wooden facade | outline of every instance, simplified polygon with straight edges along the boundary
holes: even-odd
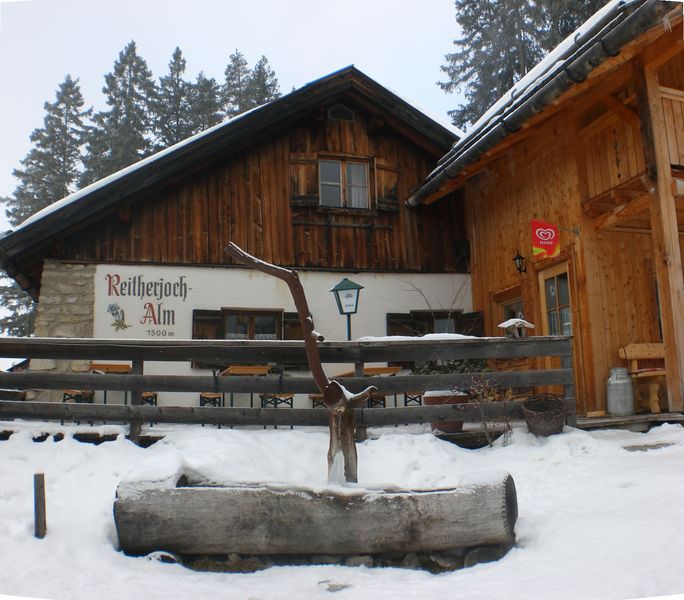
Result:
[[[460,189],[465,193],[467,234],[472,247],[473,307],[484,312],[486,335],[501,335],[495,326],[504,319],[503,307],[518,300],[527,319],[537,325],[533,334],[572,333],[579,413],[606,409],[606,382],[611,368],[625,365],[617,350],[630,343],[665,342],[668,396],[662,407],[682,411],[684,359],[684,293],[681,257],[684,228],[684,185],[684,60],[680,9],[670,15],[671,32],[660,24],[639,35],[590,74],[584,82],[574,85],[486,154],[480,156],[426,201],[434,201],[442,194]],[[536,260],[532,256],[531,219],[542,219],[559,227],[561,252],[557,258]],[[518,273],[512,259],[518,252],[526,257],[526,272]],[[546,293],[552,286],[558,296],[549,300],[559,306],[548,307]]]
[[[455,142],[455,133],[439,125],[351,66],[310,84],[282,98],[231,121],[114,176],[111,182],[88,188],[61,207],[0,240],[0,257],[7,271],[37,298],[40,286],[42,263],[45,258],[98,263],[224,266],[232,262],[223,250],[230,240],[268,262],[300,269],[393,272],[466,273],[468,253],[464,241],[463,202],[443,203],[414,211],[404,205],[411,191],[431,171],[437,158]],[[325,206],[320,197],[319,161],[334,161],[342,167],[350,162],[365,170],[366,205],[361,208]]]
[[[100,225],[85,232],[79,231],[64,239],[59,258],[99,262],[222,265],[229,261],[223,250],[230,240],[269,262],[302,268],[422,271],[458,271],[454,232],[442,224],[457,222],[456,238],[463,238],[461,207],[452,202],[415,212],[405,208],[401,200],[432,168],[435,158],[389,129],[369,134],[368,127],[369,115],[356,108],[354,122],[337,122],[325,119],[313,129],[307,119],[274,138],[262,141],[245,151],[155,191],[126,208],[125,219],[120,211],[111,215]],[[319,206],[318,161],[322,158],[338,159],[351,158],[368,166],[371,209],[335,209]]]

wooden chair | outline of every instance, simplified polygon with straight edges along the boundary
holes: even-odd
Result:
[[[628,370],[633,383],[637,406],[647,408],[653,413],[660,413],[660,407],[658,393],[660,386],[665,380],[667,374],[665,367],[641,366],[638,361],[647,361],[651,364],[664,361],[664,345],[660,343],[633,343],[619,349],[619,356],[623,359],[628,361]],[[648,393],[646,397],[642,394],[642,386],[646,388]]]

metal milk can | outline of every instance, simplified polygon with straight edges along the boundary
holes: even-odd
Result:
[[[627,368],[612,368],[606,385],[607,397],[607,412],[615,416],[624,416],[635,414],[634,401],[634,396],[632,382]]]

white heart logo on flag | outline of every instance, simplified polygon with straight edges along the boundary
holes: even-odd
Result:
[[[555,231],[552,229],[546,229],[538,228],[535,233],[538,238],[543,241],[552,241],[555,237]]]

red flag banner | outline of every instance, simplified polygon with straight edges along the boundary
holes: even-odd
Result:
[[[532,219],[531,223],[532,233],[533,259],[552,258],[558,256],[560,252],[559,235],[559,230],[556,225],[537,219]]]

